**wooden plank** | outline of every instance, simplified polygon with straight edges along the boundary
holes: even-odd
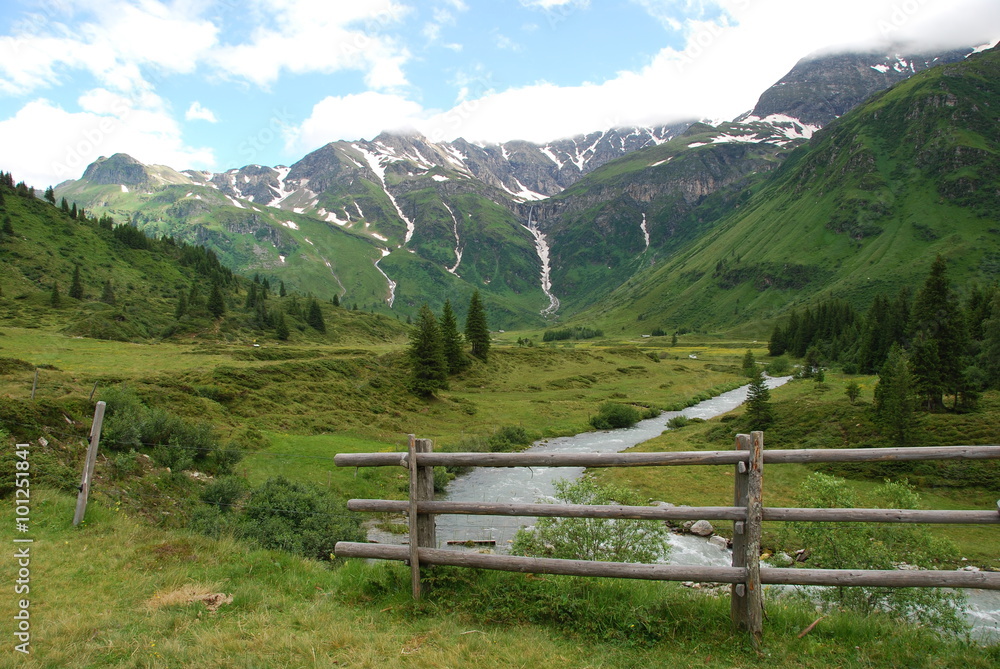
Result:
[[[746,594],[746,622],[754,647],[759,649],[763,631],[763,592],[760,579],[760,559],[762,534],[763,484],[763,468],[764,460],[763,431],[752,431],[751,437],[748,479],[746,539],[746,567],[747,571]]]
[[[706,567],[679,565],[641,564],[555,559],[472,553],[451,550],[419,548],[419,558],[422,564],[428,564],[531,573],[639,579],[643,580],[688,581],[720,583],[736,583],[745,579],[745,570],[731,567]],[[408,560],[408,547],[385,544],[338,542],[334,548],[336,557],[350,557],[371,559]]]
[[[913,510],[887,509],[848,509],[826,508],[821,509],[803,508],[772,508],[764,507],[763,512],[763,521],[813,522],[868,522],[901,523],[956,524],[1000,524],[1000,513],[989,511],[967,510]]]
[[[833,586],[904,587],[940,587],[1000,590],[1000,572],[979,572],[932,570],[840,570],[785,568],[761,568],[761,582],[767,584]]]
[[[421,466],[417,467],[417,492],[416,496],[417,530],[417,546],[422,547],[437,548],[435,522],[435,517],[420,507],[428,501],[433,502],[434,496],[434,478],[433,467]],[[432,452],[433,445],[430,439],[417,439],[415,443],[415,453],[427,453]]]
[[[744,519],[746,514],[745,508],[737,507],[660,507],[638,506],[491,503],[435,501],[419,501],[417,505],[417,513],[474,515],[593,518],[617,518],[659,520],[729,520]],[[347,508],[351,511],[387,513],[404,513],[409,509],[407,501],[353,499],[348,501]]]
[[[90,441],[85,459],[73,521],[73,525],[77,526],[84,518],[89,497],[89,493],[95,465],[106,406],[105,401],[99,401],[96,406],[90,436]]]
[[[747,608],[745,583],[733,583],[731,590],[731,617],[734,625],[738,630],[746,629],[747,622],[746,617]],[[732,543],[732,567],[746,569],[746,514],[741,518],[735,521]],[[744,462],[738,462],[734,474],[734,507],[746,509],[749,487],[749,471]],[[735,450],[745,453],[750,451],[750,435],[738,434],[735,440]]]
[[[417,497],[418,491],[418,468],[416,456],[416,436],[410,433],[408,446],[409,490],[408,517],[409,535],[408,560],[411,571],[411,583],[412,595],[415,600],[419,600],[421,595],[419,547],[417,538],[419,534],[418,527]]]
[[[662,453],[429,453],[418,456],[422,466],[469,466],[514,467],[569,466],[580,467],[711,465],[724,465],[747,461],[747,455],[738,451],[695,451]],[[764,455],[766,464],[837,462],[854,462],[977,459],[1000,459],[1000,446],[981,446],[916,447],[900,448],[767,450]],[[336,454],[335,463],[339,466],[405,466],[405,454],[395,453]]]

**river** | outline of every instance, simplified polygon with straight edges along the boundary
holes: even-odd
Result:
[[[506,503],[533,503],[554,495],[554,480],[579,477],[585,469],[579,467],[537,467],[533,468],[477,468],[454,479],[448,486],[442,499],[452,501]],[[526,453],[620,452],[663,434],[669,420],[679,415],[707,420],[733,410],[746,400],[748,386],[743,386],[680,411],[666,412],[625,429],[591,432],[535,442]],[[443,515],[436,518],[438,545],[447,546],[448,541],[463,542],[472,541],[494,546],[503,553],[519,528],[532,523],[533,519],[524,517]],[[670,534],[669,564],[731,566],[732,551],[720,548],[695,535]],[[1000,640],[1000,591],[967,590],[969,605],[965,616],[972,626],[974,638]],[[380,532],[372,532],[369,539],[396,544],[403,538]],[[768,387],[774,388],[786,383],[791,377],[767,378]],[[665,492],[663,501],[671,501]]]

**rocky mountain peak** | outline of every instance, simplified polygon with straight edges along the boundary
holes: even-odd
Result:
[[[109,157],[101,156],[87,167],[82,178],[94,184],[103,185],[113,185],[117,184],[129,186],[140,186],[150,181],[150,174],[146,166],[129,155],[122,153],[117,153]]]

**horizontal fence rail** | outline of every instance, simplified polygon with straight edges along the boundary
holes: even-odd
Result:
[[[645,580],[690,581],[737,584],[746,581],[747,569],[738,567],[698,566],[604,562],[468,553],[442,549],[418,548],[420,564],[479,568],[506,571],[560,575],[610,577]],[[781,568],[760,567],[761,584],[773,585],[908,587],[943,587],[1000,590],[1000,573],[955,571],[857,570]],[[405,561],[409,559],[409,547],[383,544],[338,542],[335,547],[336,556]]]
[[[618,467],[641,466],[716,465],[748,463],[748,453],[741,451],[688,451],[683,452],[633,453],[420,453],[415,456],[419,466],[492,467]],[[1000,446],[984,446],[914,447],[899,448],[766,450],[763,455],[765,464],[843,462],[878,462],[895,461],[1000,459]],[[335,455],[336,466],[408,466],[409,455],[405,453],[355,453]]]
[[[746,507],[698,507],[676,506],[671,507],[596,505],[487,503],[435,501],[417,502],[416,511],[421,514],[445,514],[584,518],[607,518],[665,520],[746,520]],[[763,521],[815,522],[863,522],[941,524],[1000,524],[1000,511],[960,510],[920,510],[829,508],[779,508],[763,507]],[[408,501],[353,499],[348,501],[348,510],[362,512],[401,513],[409,512]]]
[[[694,581],[731,584],[732,618],[737,627],[748,631],[756,647],[760,641],[763,623],[762,585],[980,588],[1000,591],[1000,573],[957,570],[857,570],[773,568],[760,565],[761,524],[765,521],[987,524],[1000,524],[1000,500],[996,510],[930,510],[826,508],[771,508],[762,506],[763,464],[1000,459],[1000,446],[763,450],[763,432],[737,435],[735,450],[656,453],[434,453],[429,440],[418,440],[411,434],[407,453],[336,454],[337,466],[402,466],[410,471],[410,493],[408,501],[355,499],[348,502],[349,511],[407,514],[410,528],[410,546],[339,542],[334,546],[337,557],[401,560],[410,564],[414,598],[420,597],[420,565],[439,565],[534,573],[673,581]],[[435,548],[434,516],[440,514],[665,520],[733,520],[732,567],[600,562],[457,552]],[[433,468],[439,466],[474,467],[613,467],[683,465],[735,465],[733,506],[706,507],[489,503],[438,501],[433,500]]]

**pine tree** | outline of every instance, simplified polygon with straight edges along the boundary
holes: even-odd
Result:
[[[279,284],[279,297],[286,297],[287,293],[285,285],[282,279]]]
[[[769,402],[770,398],[770,393],[763,376],[763,371],[757,368],[751,378],[746,403],[746,419],[751,430],[763,430],[772,424],[774,420],[773,410]]]
[[[70,297],[78,300],[83,298],[84,294],[84,289],[81,278],[79,265],[75,265],[71,286],[69,292]]]
[[[321,333],[326,333],[326,328],[324,319],[318,301],[314,298],[310,303],[306,317],[306,323]]]
[[[990,316],[983,321],[982,328],[983,334],[979,365],[984,370],[988,386],[994,388],[1000,388],[1000,290],[995,290],[990,303]]]
[[[71,218],[76,219],[77,217],[77,207],[75,201],[71,206],[70,211],[69,213]]]
[[[939,255],[932,265],[928,278],[916,297],[912,312],[913,353],[912,362],[912,371],[927,411],[944,408],[943,395],[947,393],[957,396],[962,377],[962,358],[967,345],[967,322],[960,312],[958,301],[949,286],[946,274],[947,268],[945,261]]]
[[[288,341],[290,334],[290,332],[285,320],[284,313],[279,310],[275,310],[272,315],[271,319],[274,324],[277,338],[282,341]]]
[[[179,320],[187,313],[188,309],[188,305],[187,296],[182,292],[179,297],[177,305],[174,313],[175,319]]]
[[[915,385],[905,353],[898,344],[893,344],[885,362],[879,371],[879,379],[874,391],[874,407],[876,420],[884,434],[898,444],[905,444],[914,427],[914,411],[916,404]]]
[[[458,331],[457,320],[451,307],[450,300],[446,299],[441,316],[440,325],[442,344],[448,367],[449,373],[454,374],[462,371],[469,363],[462,348],[461,336]]]
[[[111,280],[107,279],[102,289],[102,294],[100,298],[101,302],[114,306],[116,304],[116,300]]]
[[[447,387],[448,364],[445,354],[440,332],[436,319],[428,306],[424,303],[420,310],[416,325],[411,332],[410,337],[409,359],[410,365],[410,390],[416,394],[425,397],[430,397],[437,391]]]
[[[69,205],[65,197],[61,197],[60,208],[65,214],[70,215],[70,210]]]
[[[747,377],[752,378],[755,376],[757,368],[757,363],[752,350],[747,349],[742,361],[742,373]]]
[[[209,312],[213,318],[221,318],[225,312],[225,303],[220,286],[217,282],[213,282],[211,292],[206,305]]]
[[[54,205],[56,201],[53,187],[51,185],[44,191],[44,199]]]
[[[50,304],[53,308],[57,308],[61,307],[61,297],[58,286],[58,282],[54,282],[52,288],[50,296]]]
[[[341,304],[338,294],[334,294],[332,302],[334,307],[339,307]]]
[[[477,289],[471,297],[466,320],[465,334],[467,340],[471,347],[472,354],[483,361],[487,360],[490,347],[490,333],[486,315]]]
[[[5,214],[4,216],[2,229],[4,234],[11,237],[15,236],[15,232],[13,228],[11,219],[9,215]]]

